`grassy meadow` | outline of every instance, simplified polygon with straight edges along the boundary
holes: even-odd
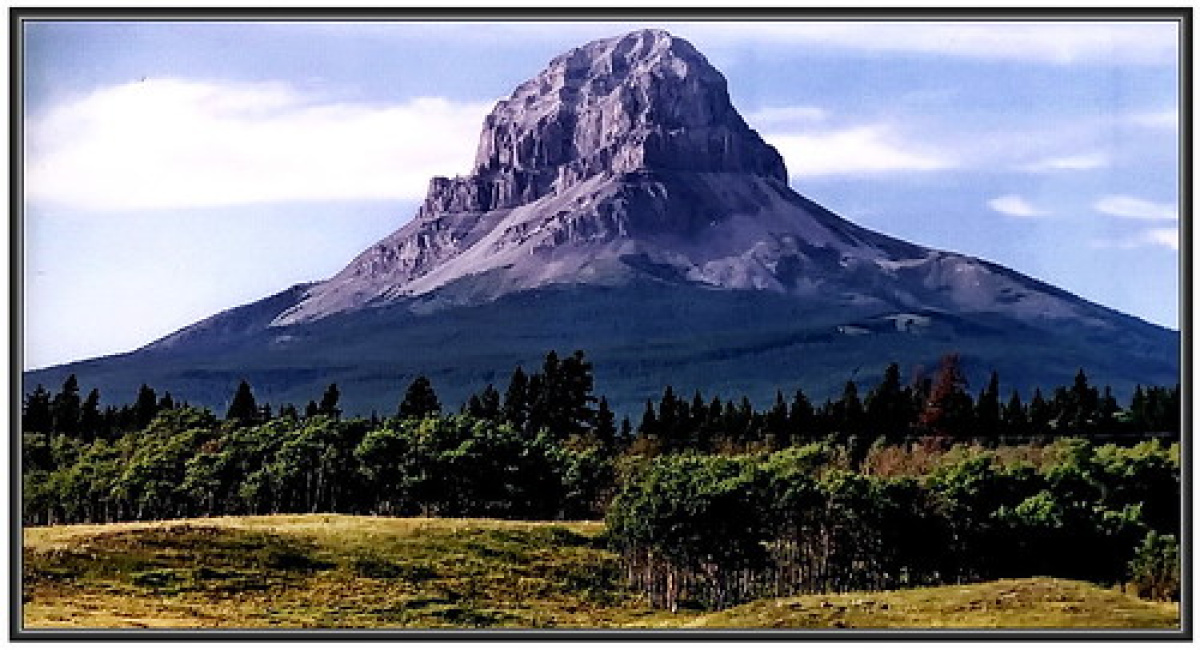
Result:
[[[212,518],[143,523],[27,527],[23,535],[23,624],[26,629],[79,628],[571,628],[1136,628],[1171,629],[1179,626],[1179,604],[1146,601],[1083,582],[1037,578],[886,592],[804,596],[761,600],[718,612],[656,610],[625,586],[617,555],[606,548],[603,524],[596,522],[541,523],[477,519],[392,518],[318,514]]]

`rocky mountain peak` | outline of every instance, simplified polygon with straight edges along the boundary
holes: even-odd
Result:
[[[515,207],[561,191],[599,175],[616,175],[647,170],[749,174],[786,182],[787,176],[782,157],[745,123],[730,102],[725,78],[691,44],[664,31],[648,29],[585,44],[554,58],[540,74],[521,84],[485,118],[472,174],[454,179],[434,178],[422,212],[426,215],[449,212],[484,211]]]

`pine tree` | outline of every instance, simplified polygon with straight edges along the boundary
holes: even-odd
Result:
[[[227,411],[225,419],[243,426],[255,423],[260,415],[259,409],[250,386],[247,381],[243,379],[237,388]]]
[[[103,416],[99,405],[100,395],[98,389],[92,389],[81,406],[80,425],[80,431],[86,441],[90,441],[105,436]]]
[[[627,444],[632,440],[633,434],[633,428],[629,416],[624,416],[622,419],[618,435],[619,435],[619,440],[622,445]]]
[[[660,433],[660,429],[652,400],[647,400],[645,409],[637,430],[639,438],[657,439]]]
[[[845,383],[841,398],[834,405],[834,415],[837,427],[840,433],[847,436],[859,435],[863,433],[865,414],[862,403],[859,398],[856,384],[851,380]]]
[[[487,420],[498,421],[501,415],[501,396],[491,383],[486,385],[479,397],[480,417]]]
[[[421,374],[410,384],[398,408],[398,417],[405,419],[414,418],[418,419],[437,414],[441,412],[441,405],[429,379]]]
[[[1046,435],[1050,429],[1050,422],[1052,418],[1052,411],[1050,406],[1043,397],[1039,388],[1035,388],[1034,393],[1029,405],[1028,414],[1029,424],[1031,432],[1035,435]]]
[[[1068,400],[1071,407],[1070,416],[1067,420],[1068,429],[1075,432],[1085,432],[1093,429],[1099,415],[1100,400],[1098,391],[1093,387],[1089,386],[1087,377],[1081,367],[1076,375],[1069,394]]]
[[[999,393],[999,384],[998,373],[993,371],[990,376],[988,385],[981,391],[975,408],[976,435],[990,441],[994,441],[999,434],[1001,419],[1001,409]]]
[[[598,404],[596,414],[594,432],[595,438],[607,449],[612,449],[616,442],[616,433],[615,416],[610,408],[606,398],[601,397]]]
[[[340,397],[340,392],[335,382],[331,383],[324,392],[318,406],[318,413],[334,419],[339,419],[342,412],[338,405]]]
[[[81,403],[78,383],[75,375],[71,374],[65,380],[60,391],[54,398],[52,403],[53,427],[55,432],[67,435],[74,435],[78,433],[81,413]]]
[[[1111,387],[1106,385],[1104,391],[1103,397],[1100,398],[1097,414],[1097,428],[1102,433],[1111,433],[1116,429],[1117,421],[1117,414],[1121,411],[1116,399],[1113,395]]]
[[[164,394],[158,401],[156,407],[157,412],[172,410],[176,407],[175,401],[169,392],[164,392]]]
[[[30,433],[50,433],[53,429],[53,419],[50,393],[40,384],[24,399],[22,419],[22,431]]]
[[[145,429],[158,413],[158,403],[157,396],[154,390],[145,384],[141,384],[133,408],[134,427],[138,430]]]
[[[770,439],[773,449],[785,448],[790,444],[788,407],[781,391],[777,390],[774,404],[765,419],[766,432]]]
[[[1002,422],[1002,428],[1006,435],[1017,437],[1023,437],[1029,434],[1029,423],[1025,408],[1023,405],[1018,391],[1014,389],[1008,402],[1003,411]]]
[[[802,390],[798,389],[794,395],[789,410],[789,437],[793,444],[818,438],[814,428],[815,423],[813,406]]]
[[[509,424],[515,429],[519,431],[525,430],[528,421],[529,407],[529,382],[528,377],[520,366],[516,366],[506,391],[502,412],[503,421]]]
[[[885,370],[883,379],[879,385],[868,394],[865,404],[867,426],[870,433],[877,436],[881,435],[892,440],[902,439],[907,433],[913,423],[915,412],[912,406],[912,393],[901,385],[899,365],[892,362]]]

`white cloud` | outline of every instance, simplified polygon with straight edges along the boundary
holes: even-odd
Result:
[[[1177,109],[1172,108],[1163,111],[1140,113],[1129,116],[1129,122],[1135,125],[1149,128],[1162,129],[1177,129],[1179,124],[1179,114]]]
[[[1178,250],[1179,233],[1177,228],[1157,228],[1146,231],[1143,235],[1147,243],[1165,246],[1174,250]]]
[[[1005,195],[989,200],[988,205],[995,211],[1005,215],[1017,217],[1028,218],[1048,216],[1049,212],[1035,207],[1023,198],[1017,195]]]
[[[808,125],[821,122],[827,119],[829,113],[821,108],[813,106],[780,106],[776,107],[766,107],[743,114],[750,127],[768,129],[783,127],[793,127],[797,125]]]
[[[1178,218],[1177,208],[1174,204],[1153,202],[1135,197],[1123,195],[1110,195],[1098,199],[1093,205],[1094,209],[1101,213],[1124,218],[1150,220],[1174,220]]]
[[[26,122],[25,199],[38,204],[97,210],[201,207],[298,200],[409,199],[422,197],[430,175],[464,173],[469,169],[482,118],[491,105],[456,103],[436,98],[420,98],[394,105],[345,103],[301,93],[283,84],[238,85],[169,79],[158,79],[105,88],[63,104]]]
[[[1122,249],[1126,250],[1158,245],[1178,252],[1178,244],[1179,234],[1177,228],[1153,228],[1136,232],[1123,239],[1105,239],[1092,241],[1092,247],[1106,249]]]
[[[763,138],[776,147],[784,158],[791,176],[800,178],[820,176],[872,174],[911,171],[937,171],[955,167],[957,162],[942,153],[929,151],[904,141],[889,127],[882,125],[867,125],[829,131],[798,133],[764,134]]]
[[[1106,167],[1111,163],[1108,156],[1102,153],[1088,153],[1069,156],[1046,158],[1022,165],[1018,169],[1024,171],[1036,173],[1066,171],[1079,171],[1096,169]]]

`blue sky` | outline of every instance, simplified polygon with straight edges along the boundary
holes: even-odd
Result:
[[[923,244],[984,257],[1154,323],[1178,328],[1178,34],[1174,22],[1076,23],[776,22],[749,23],[98,23],[26,23],[24,47],[25,365],[27,369],[133,349],[211,314],[335,272],[363,249],[410,219],[432,176],[468,173],[483,118],[492,105],[560,52],[587,41],[643,27],[663,27],[691,41],[727,76],[734,102],[748,122],[784,154],[795,189],[859,224]]]

